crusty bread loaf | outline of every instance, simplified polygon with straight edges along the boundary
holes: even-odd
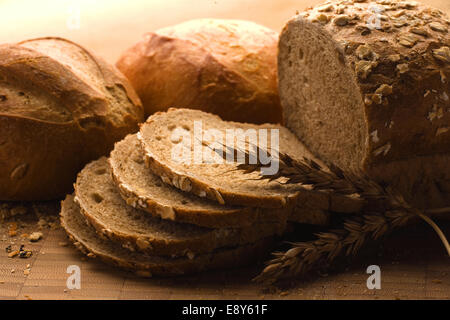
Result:
[[[130,250],[143,252],[154,255],[169,256],[193,256],[198,254],[211,252],[217,248],[239,246],[244,244],[253,243],[263,238],[283,233],[286,226],[286,215],[276,222],[264,223],[259,222],[245,228],[230,228],[210,229],[184,223],[178,223],[153,217],[145,212],[128,205],[121,197],[113,182],[107,161],[104,157],[88,164],[79,174],[75,185],[75,202],[80,206],[81,214],[85,217],[87,222],[95,228],[100,236],[118,243]]]
[[[143,121],[143,110],[138,97],[126,79],[117,70],[78,45],[67,40],[56,38],[42,38],[14,44],[0,45],[0,200],[46,200],[61,197],[70,192],[77,173],[87,162],[107,153],[112,149],[114,142],[137,129],[137,123]]]
[[[241,129],[241,133],[234,131],[234,147],[248,143],[248,132],[268,129],[266,147],[258,142],[251,142],[252,145],[257,144],[263,149],[274,152],[278,151],[299,159],[306,157],[313,159],[312,155],[292,133],[283,126],[269,124],[261,125],[224,121],[215,115],[196,110],[171,108],[166,112],[159,112],[148,118],[146,122],[142,124],[138,137],[143,147],[147,164],[154,173],[162,177],[163,181],[177,188],[204,198],[210,199],[222,204],[250,206],[254,207],[279,208],[295,204],[298,200],[314,204],[315,208],[338,211],[345,208],[340,207],[341,202],[331,200],[332,196],[328,193],[313,191],[311,186],[305,184],[302,189],[297,185],[285,184],[282,177],[274,180],[260,179],[261,175],[259,170],[249,173],[237,169],[237,161],[224,161],[220,163],[214,163],[217,158],[213,159],[213,164],[207,159],[195,160],[199,155],[211,153],[210,149],[214,139],[207,137],[207,131],[211,129],[222,134],[222,138],[216,136],[216,147],[222,151],[225,146],[232,147],[226,140],[226,131]],[[361,205],[358,198],[346,198],[349,204],[354,206],[348,211],[356,211]],[[173,155],[174,150],[181,148],[187,153],[186,159],[176,158],[177,152]],[[278,131],[279,145],[271,147],[271,135],[276,136]],[[197,137],[195,131],[198,131],[201,136]],[[265,140],[261,134],[260,142]],[[200,124],[196,130],[195,123]],[[330,209],[330,204],[336,206]],[[248,149],[248,145],[243,148]]]
[[[186,258],[168,258],[148,255],[131,251],[111,241],[100,238],[96,233],[94,229],[87,225],[82,215],[79,208],[74,201],[74,197],[69,194],[62,203],[61,218],[61,224],[76,247],[82,252],[90,257],[96,257],[107,263],[112,264],[133,272],[140,276],[148,277],[155,276],[175,276],[215,269],[221,269],[242,266],[253,263],[266,256],[271,248],[273,243],[273,238],[267,238],[250,245],[233,248],[218,250],[212,253],[198,255],[192,259]]]
[[[122,196],[130,205],[144,210],[154,216],[179,222],[183,222],[211,228],[236,227],[250,226],[264,222],[275,222],[279,223],[285,220],[291,208],[269,209],[256,208],[237,206],[221,205],[214,201],[196,196],[182,191],[161,181],[160,177],[152,173],[144,164],[144,152],[135,134],[128,136],[116,144],[109,159],[112,176]]]
[[[283,119],[277,90],[276,63],[278,34],[274,31],[251,22],[235,20],[200,19],[190,21],[162,29],[146,34],[143,40],[125,52],[117,63],[117,67],[128,77],[141,99],[147,115],[166,110],[170,107],[180,107],[198,109],[217,114],[227,120],[257,123],[279,123]]]
[[[286,124],[316,156],[328,163],[333,163],[345,169],[362,169],[378,181],[387,183],[398,188],[414,205],[422,207],[445,207],[450,203],[450,66],[450,45],[449,20],[442,11],[424,6],[418,3],[391,0],[373,1],[331,1],[303,12],[288,22],[280,35],[278,63],[280,96],[285,115]]]

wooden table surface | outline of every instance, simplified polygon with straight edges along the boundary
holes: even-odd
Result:
[[[106,265],[94,259],[85,258],[70,244],[61,228],[39,228],[35,221],[25,223],[17,222],[17,235],[13,237],[9,236],[10,222],[3,222],[0,227],[0,299],[170,299],[336,299],[450,299],[450,260],[438,238],[428,225],[422,224],[407,227],[393,234],[383,242],[383,246],[363,255],[360,259],[351,263],[348,268],[328,275],[316,276],[305,282],[297,282],[285,288],[266,288],[249,280],[261,270],[262,265],[224,271],[207,272],[196,276],[160,279],[147,279],[139,278],[132,274]],[[368,265],[378,265],[381,270],[381,290],[368,290],[366,283],[369,276],[366,272]],[[66,271],[69,265],[78,265],[81,270],[81,289],[67,290],[66,282],[69,275]],[[29,259],[9,258],[4,248],[12,243],[13,250],[23,244],[25,248],[34,251]],[[42,240],[32,243],[20,235],[42,230],[43,234]],[[450,222],[439,221],[439,225],[450,235]],[[25,269],[29,269],[29,274],[24,274]]]

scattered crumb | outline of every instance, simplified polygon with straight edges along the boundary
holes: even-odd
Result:
[[[289,295],[289,292],[287,291],[283,291],[278,294],[281,296],[285,296]]]
[[[431,282],[435,284],[441,284],[442,282],[442,280],[437,279],[433,279]]]
[[[28,268],[23,271],[24,275],[29,275],[31,270]]]
[[[28,295],[24,295],[24,297],[28,300],[32,300],[32,298]]]
[[[14,258],[16,256],[21,252],[17,250],[15,251],[11,251],[13,252],[8,253],[8,257],[10,258]]]
[[[43,236],[42,232],[34,232],[30,235],[29,235],[28,239],[32,242],[36,242],[40,240]]]
[[[58,245],[62,247],[64,247],[68,246],[68,243],[66,242],[59,242]]]
[[[32,251],[30,250],[22,250],[21,252],[20,250],[19,257],[20,258],[30,258],[32,255]]]
[[[15,273],[15,269],[11,269],[10,273],[11,271],[11,273]]]

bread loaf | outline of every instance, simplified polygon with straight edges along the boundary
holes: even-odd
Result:
[[[61,205],[61,224],[78,250],[92,258],[98,258],[105,262],[136,273],[139,276],[147,277],[158,276],[177,276],[200,272],[207,270],[229,268],[247,265],[265,257],[273,246],[274,242],[274,238],[266,238],[245,246],[228,248],[214,251],[214,252],[199,255],[191,259],[185,257],[173,258],[149,255],[131,251],[114,242],[100,238],[96,233],[95,230],[85,223],[85,221],[80,213],[80,209],[74,201],[73,196],[68,195]]]
[[[41,38],[14,44],[0,45],[0,200],[46,200],[61,197],[72,189],[72,185],[78,172],[87,162],[107,153],[112,149],[114,142],[137,129],[137,124],[143,120],[143,109],[138,97],[126,79],[117,70],[75,43],[59,38]]]
[[[415,205],[421,207],[445,207],[450,203],[450,49],[449,19],[442,11],[413,2],[388,0],[372,1],[359,0],[331,1],[303,12],[288,22],[280,35],[278,65],[280,98],[284,111],[286,124],[314,154],[327,163],[333,163],[345,169],[364,171],[377,180],[394,186]]]
[[[143,40],[125,52],[117,63],[117,67],[128,77],[141,99],[147,115],[166,110],[170,107],[181,107],[197,109],[217,114],[226,120],[257,123],[280,123],[282,117],[277,88],[276,61],[278,34],[270,29],[251,22],[235,20],[200,19],[190,21],[148,33]]]

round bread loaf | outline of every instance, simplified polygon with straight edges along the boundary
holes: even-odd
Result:
[[[362,169],[378,181],[387,183],[397,188],[418,207],[446,207],[450,201],[450,70],[450,47],[449,20],[442,11],[413,2],[387,0],[373,1],[360,0],[348,1],[331,1],[308,10],[289,21],[280,35],[279,52],[279,85],[281,102],[284,109],[286,124],[316,156],[328,163],[333,163],[345,169]]]
[[[276,61],[278,34],[274,31],[251,22],[235,20],[200,19],[194,20],[146,34],[143,40],[125,52],[117,62],[117,66],[129,79],[142,101],[147,115],[166,110],[170,107],[181,107],[201,110],[216,114],[226,120],[257,123],[281,123],[282,116],[277,87]]]
[[[112,149],[114,142],[122,139],[125,135],[138,129],[138,122],[143,121],[143,109],[138,97],[124,76],[114,68],[73,42],[58,38],[41,38],[14,44],[0,45],[0,200],[46,200],[58,198],[69,192],[78,172],[87,162],[106,154]]]

